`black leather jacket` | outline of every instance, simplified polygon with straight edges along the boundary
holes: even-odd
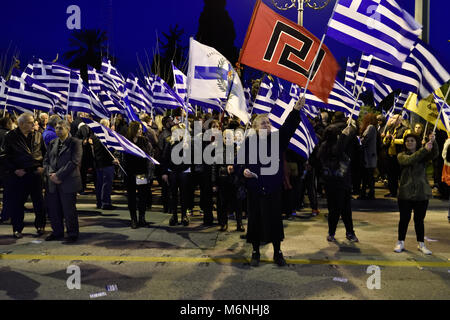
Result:
[[[37,131],[30,133],[28,139],[23,135],[19,128],[10,131],[6,134],[4,144],[4,151],[5,156],[3,164],[7,173],[12,173],[18,169],[25,169],[26,172],[32,172],[37,168],[43,166],[43,160],[45,153],[45,147],[41,133]]]

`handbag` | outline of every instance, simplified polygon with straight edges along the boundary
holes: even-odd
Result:
[[[136,175],[136,185],[143,185],[148,184],[148,180],[146,175],[144,174],[139,174],[141,175]]]

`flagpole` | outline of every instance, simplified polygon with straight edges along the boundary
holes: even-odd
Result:
[[[433,134],[435,133],[437,125],[440,119],[441,114],[443,109],[443,105],[439,104],[440,106],[440,111],[435,123],[434,129],[433,130]],[[446,103],[448,96],[450,92],[450,85],[449,87],[446,94],[444,99],[443,102],[444,103]]]
[[[426,125],[424,130],[423,139],[421,140],[424,140],[425,139],[428,126],[428,123],[430,122],[426,121]]]
[[[118,160],[111,152],[108,148],[104,145],[105,148],[108,152],[112,158]],[[121,166],[119,161],[118,161],[118,165],[125,175],[127,176],[127,175],[123,167]],[[100,138],[99,141],[101,142]]]
[[[398,95],[394,101],[394,105],[389,109],[389,111],[388,115],[392,113],[393,113],[393,112],[395,108],[394,108],[398,100],[399,96]],[[388,119],[387,118],[386,123],[384,127],[384,129],[382,133],[382,134],[386,134],[385,133],[387,126]]]
[[[361,66],[362,58],[364,53],[362,53],[361,56],[357,72],[355,78],[355,84],[353,90],[353,96],[355,96],[357,85],[356,85],[358,77],[359,71]]]
[[[306,99],[306,94],[308,86],[311,81],[311,77],[314,71],[314,68],[318,57],[326,36],[329,25],[329,24],[339,2],[340,1],[336,1],[335,5],[332,12],[328,24],[327,22],[327,27],[322,37],[321,41],[314,59],[310,70],[311,70],[308,75],[308,77],[306,85],[304,89],[303,96],[303,98],[298,100],[297,103],[299,103],[304,99]]]

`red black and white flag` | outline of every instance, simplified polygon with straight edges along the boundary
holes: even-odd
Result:
[[[276,13],[259,0],[256,4],[240,57],[240,63],[271,74],[300,86],[305,87],[310,72],[312,72],[311,79],[308,89],[315,95],[326,103],[333,86],[339,68],[338,64],[328,48],[323,44],[313,70],[312,69],[313,62],[319,48],[320,42],[314,35],[304,28]]]

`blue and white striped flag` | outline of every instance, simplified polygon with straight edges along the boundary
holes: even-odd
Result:
[[[25,112],[31,113],[37,110],[43,111],[49,113],[56,104],[60,102],[60,95],[49,91],[44,85],[33,79],[29,75],[25,73],[20,74],[20,71],[13,69],[11,76],[7,84],[8,88],[7,105],[20,113]]]
[[[84,112],[95,116],[101,118],[109,119],[110,115],[108,111],[103,105],[97,96],[89,89],[84,85],[83,81],[80,76],[76,73],[72,71],[70,75],[70,87],[69,92],[68,111],[80,112]]]
[[[314,106],[319,109],[323,109],[335,112],[340,111],[344,113],[348,118],[351,114],[354,120],[358,119],[362,102],[356,100],[352,93],[346,88],[336,79],[332,90],[328,99],[328,105],[314,95],[308,91],[306,97],[305,105]],[[355,100],[357,105],[355,107]]]
[[[362,92],[373,89],[374,84],[376,80],[370,77],[372,76],[368,74],[368,69],[371,63],[373,56],[374,55],[370,55],[363,53],[361,56],[360,64],[356,75],[356,91],[354,88],[353,93],[354,91],[355,95],[359,93],[359,89]]]
[[[350,46],[389,62],[400,67],[406,59],[422,32],[422,26],[417,23],[414,19],[393,0],[339,0],[334,13],[329,22],[327,35]]]
[[[377,108],[382,101],[382,100],[388,96],[393,90],[390,86],[380,82],[375,82],[373,88],[374,103]]]
[[[440,119],[444,125],[447,131],[450,132],[450,107],[444,100],[444,99],[438,96],[433,92],[433,94],[436,104],[438,113],[440,113]]]
[[[417,67],[420,84],[418,94],[419,99],[425,99],[433,92],[439,88],[450,79],[449,69],[448,66],[443,66],[441,63],[432,52],[428,45],[424,44],[421,40],[414,47],[409,56],[407,62]]]
[[[302,120],[289,143],[289,148],[297,153],[306,159],[308,159],[314,148],[318,142],[316,135],[312,126],[304,113],[300,113]],[[286,90],[283,90],[272,109],[269,115],[269,118],[274,128],[279,129],[283,124],[297,102]]]
[[[103,58],[101,70],[102,74],[113,80],[117,86],[118,87],[124,86],[125,84],[125,79],[122,75],[118,70],[117,68],[112,65],[110,60],[108,60],[105,58]]]
[[[137,110],[139,113],[144,112],[151,114],[152,111],[151,106],[151,100],[150,102],[151,97],[146,91],[143,85],[140,83],[139,79],[132,74],[130,74],[126,81],[125,88],[125,93],[128,97],[129,101],[135,110]]]
[[[271,81],[268,75],[265,75],[260,85],[258,93],[253,104],[253,113],[258,114],[269,113],[276,102],[281,92],[279,84],[278,79]]]
[[[306,115],[312,119],[314,119],[321,113],[320,108],[310,103],[305,103],[304,107],[300,111],[306,114]],[[297,84],[291,84],[290,95],[296,100],[294,101],[298,101],[303,91]]]
[[[124,152],[142,158],[146,158],[154,163],[159,165],[159,162],[154,159],[133,143],[118,133],[92,120],[85,118],[83,118],[84,123],[86,123],[106,148],[107,147],[110,151],[115,151]]]
[[[1,75],[0,77],[0,106],[5,106],[6,101],[7,97],[8,89],[5,81]]]
[[[356,66],[355,62],[350,61],[349,57],[347,60],[346,71],[345,76],[344,85],[352,91],[356,83],[356,75],[354,70],[355,64]]]
[[[126,115],[125,106],[119,101],[116,98],[112,97],[110,93],[104,91],[100,91],[97,95],[97,96],[103,105],[110,114],[121,114]]]
[[[30,75],[34,79],[45,85],[49,91],[60,94],[60,102],[55,105],[54,109],[55,113],[62,115],[67,114],[67,102],[71,69],[65,66],[56,63],[48,62],[35,58],[28,66],[24,72]]]
[[[96,94],[99,94],[102,90],[103,81],[102,80],[102,74],[92,67],[88,65],[88,75],[89,89]]]
[[[174,78],[174,91],[184,100],[186,100],[187,90],[187,76],[172,63],[171,61]]]
[[[188,107],[184,100],[180,96],[174,92],[166,82],[157,75],[151,76],[146,78],[149,88],[151,88],[150,92],[152,100],[151,101],[153,108],[170,109],[175,109],[179,107],[183,108],[184,110],[188,110],[192,113],[192,109]]]
[[[374,57],[368,69],[368,77],[376,80],[374,81],[388,86],[394,90],[400,89],[404,91],[416,93],[420,86],[420,82],[421,74],[418,68],[412,63],[409,57],[401,67],[397,67],[387,62]]]

